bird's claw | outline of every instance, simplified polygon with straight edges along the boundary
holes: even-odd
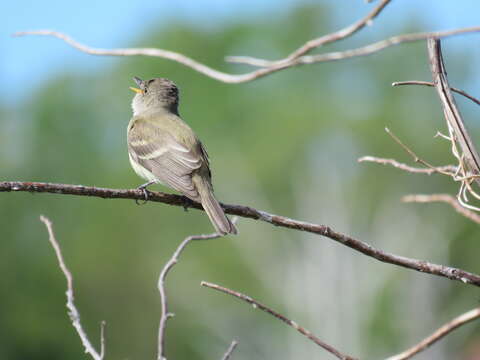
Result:
[[[139,200],[140,199],[135,199],[136,204],[139,205],[143,205],[147,203],[149,199],[149,192],[146,187],[152,184],[152,182],[148,182],[137,187],[138,190],[142,190],[144,197],[144,201],[143,199],[141,203]]]
[[[192,206],[192,202],[189,198],[185,197],[183,197],[183,203],[182,205],[185,212],[188,212],[188,208]]]

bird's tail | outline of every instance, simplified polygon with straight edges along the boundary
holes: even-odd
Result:
[[[208,216],[212,224],[218,233],[223,234],[237,234],[238,232],[235,226],[225,214],[222,208],[219,203],[214,196],[212,189],[210,184],[207,184],[207,180],[197,176],[198,181],[204,183],[196,188],[200,195],[202,205]]]

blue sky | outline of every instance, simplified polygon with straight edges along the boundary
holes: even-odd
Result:
[[[53,0],[35,1],[37,0],[3,2],[0,8],[10,15],[1,17],[4,22],[0,29],[0,75],[3,81],[0,95],[6,103],[16,103],[47,78],[67,67],[76,66],[81,70],[96,69],[115,60],[89,56],[70,48],[59,40],[41,37],[13,38],[9,35],[19,30],[51,29],[66,32],[81,42],[98,47],[125,47],[130,45],[134,39],[158,23],[167,24],[173,18],[185,19],[203,26],[220,28],[227,21],[251,17],[259,18],[280,15],[299,3],[309,1],[281,0],[184,0],[168,1],[162,0],[122,1],[106,0],[102,1],[86,0],[79,2]],[[427,25],[425,31],[480,25],[480,0],[453,1],[449,0],[394,0],[374,24],[375,35],[395,34],[394,30],[387,33],[386,29],[394,29],[412,18],[423,19]],[[335,3],[337,11],[334,15],[335,29],[346,25],[359,18],[373,7],[378,0],[372,4],[367,4],[362,0],[309,0],[312,2],[331,5]],[[447,45],[453,48],[470,47],[476,55],[476,59],[480,59],[480,34],[449,40]],[[161,46],[161,44],[143,44],[147,46]],[[27,81],[31,86],[25,87]]]

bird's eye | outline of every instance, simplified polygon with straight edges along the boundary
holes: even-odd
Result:
[[[146,88],[145,89],[144,87],[143,92],[145,95],[148,91],[148,89]]]

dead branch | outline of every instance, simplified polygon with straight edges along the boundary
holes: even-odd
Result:
[[[364,242],[336,231],[328,226],[305,222],[278,215],[272,214],[246,206],[221,204],[226,213],[265,222],[277,226],[312,233],[326,237],[363,254],[379,261],[438,276],[480,287],[480,276],[457,268],[432,263],[422,260],[409,258],[392,254],[375,248]],[[64,194],[117,199],[132,199],[144,200],[143,191],[136,189],[114,189],[91,187],[80,185],[76,185],[30,182],[0,182],[0,192],[9,192],[13,191]],[[202,209],[200,204],[189,201],[183,196],[158,192],[150,192],[148,201],[159,202],[180,207],[188,206],[197,209]]]
[[[289,62],[273,62],[270,66],[274,67],[275,71],[282,70],[275,68],[282,65],[289,65],[284,68],[302,65],[325,62],[343,60],[355,57],[366,56],[383,50],[389,47],[401,44],[425,40],[432,37],[443,38],[468,33],[480,31],[480,27],[469,27],[460,29],[432,32],[417,33],[394,36],[359,48],[342,51],[313,55],[308,55],[302,56]],[[240,63],[254,66],[265,65],[264,70],[269,70],[268,61],[251,57],[239,56],[233,57],[228,57],[230,62]],[[269,73],[258,76],[263,77]]]
[[[445,172],[450,172],[455,173],[457,169],[455,166],[451,165],[442,166],[430,168],[422,168],[412,167],[403,163],[401,163],[393,159],[382,158],[370,156],[363,156],[356,161],[361,162],[372,162],[384,165],[390,165],[396,168],[412,173],[417,173],[430,175],[436,173],[442,174]]]
[[[398,44],[423,40],[433,37],[442,38],[462,34],[480,31],[480,27],[470,27],[459,29],[435,32],[430,32],[400,35],[359,48],[338,52],[333,52],[316,55],[305,55],[286,61],[275,62],[269,65],[245,74],[231,74],[219,71],[177,52],[156,48],[133,48],[111,49],[94,48],[78,42],[66,34],[50,30],[24,31],[13,34],[13,36],[38,35],[55,37],[62,40],[71,46],[87,54],[103,56],[146,56],[162,58],[177,62],[218,81],[237,84],[252,81],[284,69],[297,66],[316,63],[341,60],[359,56],[366,56]],[[255,65],[261,62],[265,65],[265,60],[261,60],[249,57],[228,57],[229,61],[233,62]],[[337,38],[338,34],[333,32],[332,43],[345,37]],[[329,38],[331,34],[323,38]]]
[[[458,143],[462,153],[459,160],[461,164],[463,161],[466,166],[464,176],[480,175],[480,158],[476,149],[469,135],[457,106],[454,98],[451,93],[448,81],[441,51],[441,45],[439,39],[428,39],[428,50],[430,66],[434,85],[440,98],[447,124],[451,133],[450,137],[452,140],[452,147]],[[479,185],[480,179],[475,179]]]
[[[103,360],[105,352],[104,329],[105,323],[101,322],[101,350],[99,354],[89,340],[87,335],[82,326],[80,320],[80,315],[74,303],[74,298],[73,277],[66,265],[62,254],[60,246],[56,239],[53,230],[52,223],[46,216],[40,216],[40,220],[45,224],[49,235],[49,241],[53,248],[59,264],[59,266],[63,273],[67,281],[67,290],[66,294],[67,298],[67,302],[66,306],[68,310],[68,314],[77,333],[80,338],[86,354],[87,353],[95,360]]]
[[[407,85],[420,85],[429,87],[433,87],[435,86],[432,82],[424,81],[419,81],[416,80],[412,81],[404,81],[391,83],[393,87]],[[457,88],[451,87],[450,90],[464,96],[465,97],[469,99],[478,105],[480,105],[480,100],[470,95],[466,92],[462,90]]]
[[[387,360],[405,360],[410,358],[417,354],[426,349],[442,338],[450,333],[457,328],[474,320],[480,318],[480,307],[477,307],[455,318],[438,329],[432,334],[414,346],[401,353],[388,358]]]
[[[189,236],[182,241],[161,271],[158,282],[158,289],[160,294],[161,304],[161,315],[159,327],[158,342],[158,351],[157,360],[166,360],[165,351],[165,332],[168,319],[174,316],[174,314],[169,312],[165,284],[165,279],[169,272],[178,262],[180,254],[184,251],[185,247],[192,241],[197,240],[208,240],[222,237],[222,235],[217,233],[210,234],[196,235]],[[233,341],[223,358],[224,359],[228,359],[237,345],[237,341]],[[231,221],[235,224],[235,219]]]
[[[233,352],[237,346],[238,344],[238,342],[234,340],[232,342],[222,358],[222,360],[229,360]]]
[[[261,303],[246,295],[213,283],[202,281],[201,284],[202,286],[213,289],[238,298],[252,305],[255,309],[257,308],[271,315],[287,324],[312,341],[341,360],[356,360],[352,357],[344,354],[339,351],[330,345],[324,342],[308,330],[299,325],[295,322],[291,320],[267,306]]]
[[[385,130],[390,137],[398,144],[413,158],[414,162],[419,163],[423,165],[434,172],[442,174],[449,176],[454,176],[455,174],[450,171],[450,166],[442,167],[438,167],[434,166],[418,156],[416,153],[400,140],[390,129],[386,128],[385,129]],[[443,170],[446,168],[448,170]]]
[[[443,202],[452,206],[456,212],[480,225],[480,215],[477,213],[464,207],[454,196],[447,194],[434,194],[428,195],[417,194],[413,195],[408,195],[403,197],[401,201],[408,203],[412,202],[419,203]]]
[[[308,53],[314,49],[346,38],[351,36],[365,27],[372,24],[374,18],[378,16],[391,1],[392,0],[382,0],[380,4],[371,11],[368,15],[356,22],[338,31],[308,41],[282,60],[272,61],[261,59],[257,59],[249,57],[235,56],[229,56],[224,59],[228,62],[237,63],[242,63],[254,66],[267,67],[280,63],[290,62]],[[244,60],[249,59],[248,62]]]

